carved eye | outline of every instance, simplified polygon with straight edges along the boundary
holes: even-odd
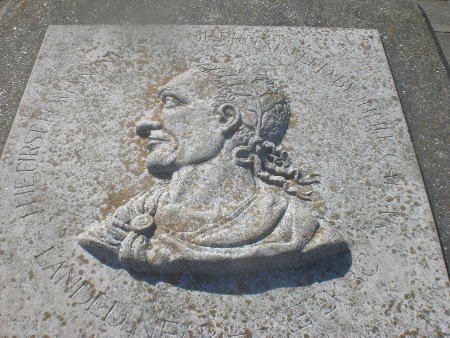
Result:
[[[183,103],[180,100],[173,96],[166,96],[163,101],[164,107],[169,108],[177,106]]]

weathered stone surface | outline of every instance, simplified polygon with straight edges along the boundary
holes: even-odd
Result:
[[[429,335],[448,334],[449,293],[446,273],[426,195],[395,88],[377,31],[338,29],[186,26],[180,27],[50,26],[19,109],[0,164],[4,179],[1,196],[2,266],[2,334],[96,335],[177,336],[225,336],[380,335],[418,332]],[[170,275],[153,273],[175,271],[155,268],[168,265],[148,264],[151,247],[145,245],[144,269],[140,269],[142,260],[125,259],[113,262],[103,247],[93,256],[78,245],[78,239],[99,225],[138,195],[167,184],[167,172],[153,169],[147,145],[134,131],[145,137],[153,123],[169,124],[160,116],[175,106],[158,109],[160,86],[183,91],[200,76],[193,70],[200,64],[234,70],[247,80],[246,72],[262,71],[284,95],[290,110],[289,126],[280,143],[289,155],[292,168],[320,175],[320,183],[308,186],[313,190],[309,200],[305,190],[292,197],[285,193],[289,189],[268,184],[253,171],[220,158],[235,134],[234,113],[246,105],[218,106],[220,120],[213,113],[212,88],[205,79],[205,87],[195,86],[194,97],[187,99],[186,109],[193,109],[192,116],[173,117],[187,143],[184,156],[166,166],[177,180],[189,166],[191,174],[177,187],[189,197],[165,211],[158,221],[156,210],[154,228],[168,220],[175,230],[206,223],[196,216],[219,217],[234,209],[220,193],[228,189],[236,201],[253,195],[244,189],[254,180],[261,188],[263,199],[271,194],[291,205],[295,204],[296,225],[318,224],[298,250],[283,252],[283,266],[272,267],[269,263],[275,253],[255,254],[235,269],[229,264],[220,275],[221,259],[214,257],[206,268],[198,264],[206,252],[186,256],[186,271],[197,274]],[[258,243],[262,227],[242,242],[233,237],[233,232],[196,241],[197,245],[224,246],[231,257],[238,250]],[[263,200],[241,225],[244,232],[249,226],[277,227],[289,213],[267,223],[276,212],[277,203],[265,208]],[[129,220],[130,233],[141,234],[151,228],[149,217]],[[232,134],[225,127],[224,140],[215,137],[214,129],[230,125]],[[166,243],[158,251],[171,254],[179,249]],[[253,174],[243,178],[233,172],[232,165]],[[161,149],[164,154],[178,154],[177,149]],[[197,275],[213,270],[216,276]]]

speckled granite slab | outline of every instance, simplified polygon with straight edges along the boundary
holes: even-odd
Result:
[[[0,233],[0,335],[183,337],[213,337],[449,335],[449,285],[432,216],[402,110],[378,32],[369,30],[279,27],[176,26],[51,26],[43,43],[1,160]]]

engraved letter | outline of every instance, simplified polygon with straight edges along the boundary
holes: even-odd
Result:
[[[54,249],[54,248],[53,244],[51,247],[40,253],[34,256],[35,259],[39,266],[42,267],[41,263],[38,260],[39,257]]]

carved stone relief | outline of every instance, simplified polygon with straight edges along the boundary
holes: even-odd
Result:
[[[212,274],[244,269],[286,265],[303,250],[319,228],[319,222],[302,207],[312,193],[303,187],[319,182],[317,174],[304,175],[300,169],[292,168],[288,152],[283,149],[281,143],[288,126],[290,115],[289,99],[264,72],[233,68],[218,63],[193,65],[190,69],[172,79],[159,90],[160,104],[149,111],[136,127],[136,133],[148,141],[147,169],[153,176],[166,178],[167,183],[144,191],[116,210],[113,215],[79,235],[79,243],[87,250],[136,271],[151,272]]]
[[[182,26],[49,26],[0,163],[0,223],[0,336],[198,337],[435,336],[449,336],[448,320],[449,308],[448,280],[429,204],[387,59],[378,32],[372,30],[284,27]]]

